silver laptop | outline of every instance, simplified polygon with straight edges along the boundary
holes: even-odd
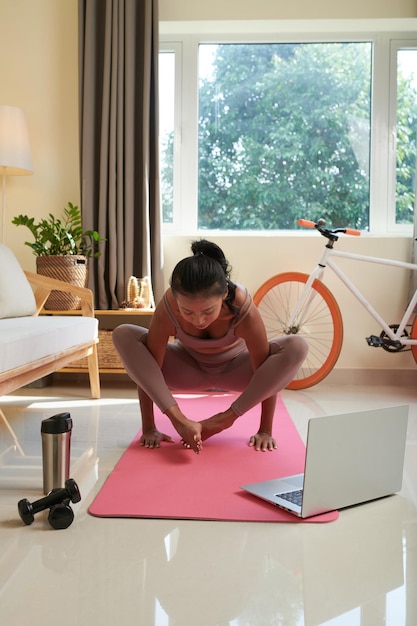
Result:
[[[390,495],[400,490],[402,482],[408,415],[408,406],[398,406],[344,414],[313,418],[309,420],[308,427],[304,473],[291,476],[243,485],[241,488],[258,497],[303,518],[316,515]]]

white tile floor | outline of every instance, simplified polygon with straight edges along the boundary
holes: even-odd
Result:
[[[417,626],[417,389],[409,387],[345,387],[324,382],[314,388],[300,392],[283,391],[283,398],[303,438],[309,417],[404,403],[410,406],[409,429],[403,487],[399,495],[342,511],[338,521],[328,524],[272,524],[147,520],[99,519],[90,516],[86,510],[108,474],[139,428],[139,416],[135,392],[130,384],[104,383],[102,400],[90,401],[87,387],[83,384],[24,391],[0,399],[0,404],[8,418],[25,456],[21,455],[8,430],[0,423],[0,622],[6,626],[36,625],[165,626],[297,626],[325,624],[335,626]],[[22,498],[33,500],[42,496],[40,421],[62,410],[69,410],[74,421],[71,472],[82,492],[83,500],[75,506],[75,521],[67,530],[52,530],[42,513],[31,526],[24,526],[17,513],[17,502]]]

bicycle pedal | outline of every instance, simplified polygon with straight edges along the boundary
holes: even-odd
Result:
[[[382,347],[383,345],[383,340],[378,336],[372,335],[368,337],[367,336],[366,340],[369,346],[374,347]]]

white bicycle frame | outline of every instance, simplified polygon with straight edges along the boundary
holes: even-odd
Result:
[[[417,289],[415,292],[395,332],[379,314],[376,310],[367,300],[363,294],[337,265],[332,257],[342,258],[412,270],[417,272],[417,265],[410,263],[382,258],[363,255],[335,250],[331,248],[326,247],[318,264],[309,277],[297,303],[296,307],[289,321],[289,328],[297,327],[302,325],[315,295],[312,285],[315,279],[321,280],[326,267],[330,267],[338,277],[381,327],[386,334],[392,341],[396,341],[403,345],[417,345],[417,340],[402,336],[406,326],[416,306],[417,300]],[[302,313],[300,319],[298,316],[301,309]]]

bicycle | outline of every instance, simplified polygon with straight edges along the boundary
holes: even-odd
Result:
[[[410,348],[417,363],[417,318],[410,322],[417,303],[417,289],[410,301],[399,324],[389,324],[384,320],[361,292],[338,266],[334,259],[341,258],[413,270],[417,271],[417,264],[347,252],[335,251],[334,244],[338,241],[340,233],[356,236],[361,235],[360,231],[348,228],[326,229],[323,218],[315,222],[299,218],[298,223],[302,227],[315,228],[327,241],[324,250],[315,268],[310,275],[299,272],[286,272],[275,275],[262,284],[254,295],[254,301],[260,312],[266,327],[268,338],[284,335],[299,334],[305,337],[309,344],[309,353],[297,376],[286,388],[291,389],[302,389],[310,387],[320,382],[331,372],[339,357],[343,340],[343,321],[339,306],[334,296],[322,280],[325,269],[329,267],[364,307],[382,329],[380,336],[372,335],[366,339],[369,346],[382,348],[389,352],[397,352]],[[405,329],[411,325],[411,334]]]

